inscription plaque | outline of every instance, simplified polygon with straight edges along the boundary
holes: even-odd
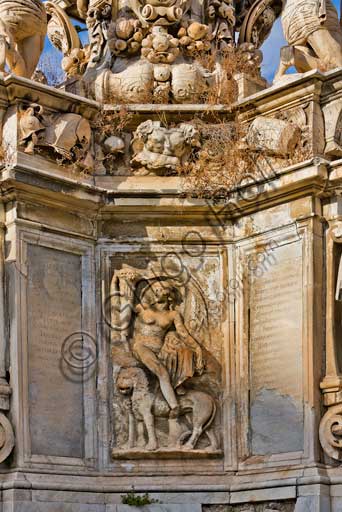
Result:
[[[81,257],[70,253],[28,244],[28,271],[27,294],[28,322],[29,401],[29,420],[32,454],[64,457],[83,458],[83,388],[81,382],[74,382],[63,373],[61,363],[61,353],[64,340],[73,333],[81,331],[82,310],[81,267]]]
[[[303,423],[302,328],[302,254],[301,241],[273,248],[273,262],[266,268],[250,275],[250,357],[252,454],[257,455],[298,451],[303,450]]]

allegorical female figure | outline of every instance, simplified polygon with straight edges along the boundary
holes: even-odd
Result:
[[[171,410],[170,417],[176,417],[179,412],[176,390],[185,380],[192,377],[196,371],[200,373],[203,369],[202,350],[200,346],[187,330],[180,314],[173,306],[172,289],[164,282],[155,282],[149,289],[141,304],[136,307],[136,315],[133,336],[131,345],[134,356],[151,372],[158,378],[161,391]]]
[[[275,80],[279,80],[290,66],[295,65],[299,72],[305,72],[311,69],[319,68],[323,70],[329,70],[342,66],[342,33],[336,9],[331,0],[283,0],[282,22],[285,39],[292,48],[284,48],[282,51],[280,67],[276,75]]]

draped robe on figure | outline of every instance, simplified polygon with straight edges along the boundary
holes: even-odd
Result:
[[[282,23],[285,37],[289,45],[294,46],[306,45],[310,35],[318,30],[328,30],[331,32],[340,32],[340,26],[337,12],[331,0],[286,0],[282,15]]]

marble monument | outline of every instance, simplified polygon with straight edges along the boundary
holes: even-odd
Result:
[[[342,28],[332,0],[47,0],[0,0],[0,459],[0,512],[340,512],[342,505]],[[280,17],[288,45],[282,49],[273,85],[261,77],[262,45]],[[50,87],[48,70],[37,69],[46,35],[59,52],[64,82]]]

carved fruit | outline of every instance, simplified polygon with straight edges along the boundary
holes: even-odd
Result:
[[[189,26],[187,31],[189,36],[194,40],[198,40],[204,38],[208,33],[208,28],[206,25],[198,23],[199,22],[194,22]]]
[[[143,57],[148,57],[148,54],[149,56],[151,50],[149,49],[151,48],[142,48],[141,53]]]
[[[187,35],[187,32],[185,27],[181,27],[178,32],[178,34],[177,34],[179,38],[181,38]]]
[[[142,32],[138,31],[139,32],[134,33],[133,37],[134,41],[141,43],[143,39],[143,35]]]
[[[166,58],[166,62],[170,64],[172,64],[175,60],[177,57],[179,53],[178,49],[175,49],[174,53],[169,53]]]
[[[125,144],[123,140],[119,137],[115,136],[110,136],[112,137],[107,138],[104,143],[103,145],[104,149],[107,154],[109,153],[112,154],[124,152],[125,146]]]
[[[119,39],[115,41],[115,49],[118,51],[122,51],[126,50],[127,46],[127,45],[126,41]]]
[[[129,53],[136,53],[140,48],[141,47],[140,43],[136,42],[137,41],[133,41],[129,43],[128,50]]]
[[[183,46],[188,46],[191,42],[191,38],[189,36],[185,36],[180,39],[180,44]]]
[[[164,52],[168,50],[169,46],[169,40],[166,36],[162,36],[158,35],[160,36],[156,36],[153,42],[153,48],[158,52]]]
[[[151,48],[153,43],[153,37],[150,35],[148,35],[144,40],[143,38],[142,44],[141,42],[143,48],[144,47]]]
[[[171,75],[171,71],[169,67],[164,65],[165,66],[155,66],[154,69],[154,77],[156,81],[160,82],[164,82],[168,81]]]
[[[179,40],[175,38],[171,38],[170,41],[170,46],[174,48],[177,48],[179,45]]]
[[[131,21],[132,20],[127,20],[124,18],[120,18],[117,20],[116,27],[116,33],[118,38],[123,39],[128,39],[132,37],[134,32],[134,27]]]

